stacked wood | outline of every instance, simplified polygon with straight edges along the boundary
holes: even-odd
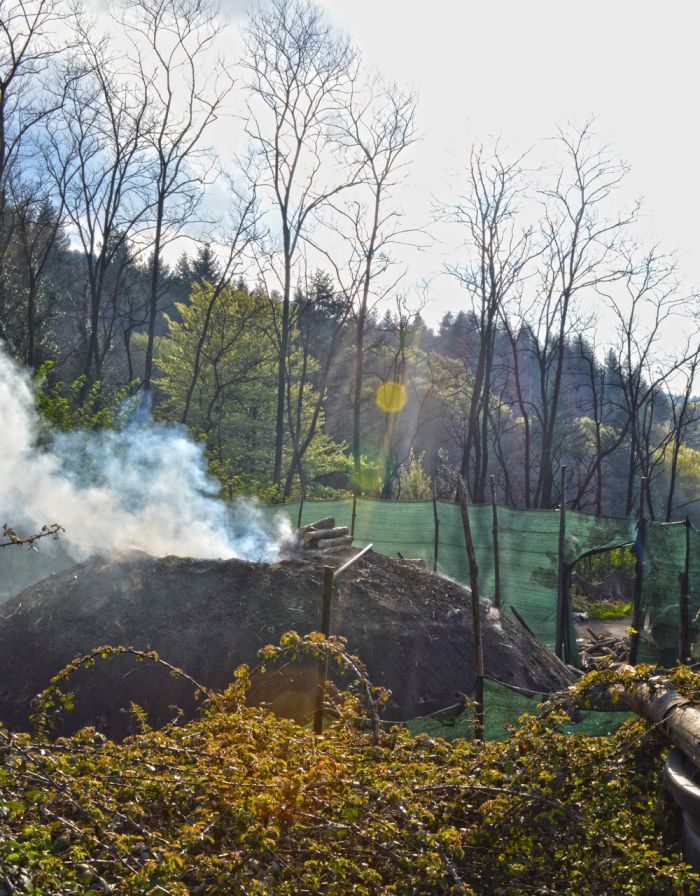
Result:
[[[328,529],[335,527],[335,519],[332,517],[328,517],[302,527],[298,531],[299,536],[302,537],[306,534],[313,531]]]
[[[584,669],[589,669],[616,663],[626,662],[629,650],[629,639],[625,637],[620,637],[608,635],[603,636],[595,633],[591,629],[587,629],[587,637],[579,640],[578,645]]]
[[[350,546],[353,540],[347,526],[336,526],[334,517],[328,517],[298,529],[298,536],[302,549],[307,550],[329,551],[336,548]]]
[[[306,546],[317,545],[321,541],[347,536],[349,533],[349,528],[344,526],[336,527],[313,530],[306,532],[303,537],[303,541]]]

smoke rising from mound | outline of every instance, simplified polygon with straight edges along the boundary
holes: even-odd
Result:
[[[241,503],[233,510],[216,496],[218,486],[207,474],[202,445],[192,441],[183,427],[154,423],[147,414],[137,414],[121,431],[75,431],[58,434],[47,449],[36,448],[40,425],[30,379],[0,348],[0,432],[2,439],[2,460],[0,464],[0,521],[35,532],[45,523],[59,522],[66,530],[60,541],[74,560],[83,560],[91,554],[139,549],[158,556],[170,554],[206,558],[217,557],[267,561],[275,559],[278,543],[287,534],[288,524],[281,516],[271,529],[259,510],[249,503]]]

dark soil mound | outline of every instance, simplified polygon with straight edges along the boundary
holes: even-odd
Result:
[[[291,628],[303,633],[319,629],[323,564],[339,564],[353,551],[322,560],[292,559],[270,565],[233,560],[217,561],[153,557],[139,552],[114,560],[95,559],[37,583],[0,607],[0,721],[12,728],[26,728],[31,698],[71,659],[107,642],[152,650],[208,687],[220,689],[230,683],[235,666],[255,660],[257,650]],[[393,695],[383,715],[398,720],[428,713],[456,702],[456,693],[470,690],[474,673],[469,593],[457,584],[433,575],[407,561],[395,560],[370,552],[341,578],[334,599],[332,631],[348,638],[348,648],[363,658],[373,682],[391,689]],[[190,714],[194,709],[190,687],[155,666],[120,656],[75,676],[70,689],[76,693],[76,705],[63,730],[91,723],[114,738],[133,730],[128,708],[131,700],[144,707],[155,725],[173,717],[175,704]],[[563,688],[572,680],[566,667],[529,635],[519,623],[484,604],[481,608],[487,675],[509,684],[544,692]],[[312,686],[308,676],[290,673],[291,690]]]

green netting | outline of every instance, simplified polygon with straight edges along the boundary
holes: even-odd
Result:
[[[484,740],[505,740],[520,717],[525,714],[536,715],[540,704],[546,700],[546,695],[513,688],[485,678],[484,685]],[[405,725],[413,735],[424,734],[449,740],[457,738],[474,739],[474,719],[471,707],[459,712],[456,707],[433,715],[410,720]],[[611,712],[586,711],[577,712],[572,719],[561,728],[562,733],[592,736],[609,736],[633,714],[625,711]]]
[[[420,716],[403,723],[412,735],[416,736],[423,734],[433,737],[438,737],[448,740],[460,738],[470,740],[474,739],[474,715],[471,708],[461,709],[457,707],[451,707],[443,711],[427,716]]]
[[[502,609],[515,608],[535,635],[548,647],[553,648],[556,634],[556,607],[559,527],[559,513],[555,511],[514,509],[499,507],[497,512],[500,579],[500,601]],[[435,513],[431,502],[397,502],[357,499],[354,539],[358,545],[372,543],[379,553],[425,559],[429,569],[434,567]],[[630,520],[608,518],[600,519],[582,513],[568,512],[566,519],[565,560],[570,564],[589,553],[611,549],[634,541],[634,525]],[[437,572],[464,584],[470,583],[460,510],[454,503],[438,502],[439,537]],[[479,585],[482,596],[495,601],[495,583],[492,509],[489,504],[470,507],[470,520],[479,572]],[[308,501],[304,503],[301,520],[304,525],[325,516],[335,516],[336,524],[350,526],[352,518],[352,498],[326,501]],[[578,662],[572,623],[566,629],[565,658],[570,662]],[[266,513],[284,512],[294,527],[298,522],[299,504],[290,504],[283,507],[265,508]]]
[[[555,645],[558,548],[560,518],[558,511],[522,510],[500,507],[497,511],[501,609],[515,608],[538,639],[550,648]],[[435,512],[432,502],[390,502],[363,498],[356,501],[355,540],[359,547],[371,542],[379,553],[424,559],[429,569],[433,569],[435,544]],[[683,535],[683,560],[685,547],[685,527],[661,528],[648,524],[650,546],[647,558],[648,572],[644,595],[650,619],[663,613],[673,602],[666,599],[669,593],[676,597],[675,619],[677,623],[678,566],[678,536]],[[636,536],[635,522],[626,519],[598,518],[578,512],[566,513],[565,562],[570,565],[586,555],[634,543]],[[468,586],[469,575],[460,510],[454,503],[437,502],[438,530],[437,572]],[[544,697],[488,682],[485,687],[485,722],[487,739],[502,739],[523,712],[534,712]],[[470,520],[478,567],[480,592],[485,598],[495,601],[495,581],[492,508],[489,504],[470,507]],[[469,711],[460,712],[453,709],[409,722],[410,730],[448,738],[473,736],[473,717]],[[326,516],[334,517],[337,525],[351,526],[353,501],[349,498],[304,502],[300,522],[305,525]],[[565,727],[570,733],[607,734],[614,730],[629,714],[587,712]],[[700,541],[693,529],[692,570],[697,569],[692,599],[693,615],[700,603]],[[299,502],[282,506],[262,507],[260,512],[269,518],[282,512],[294,528],[299,522]],[[578,662],[573,625],[570,615],[565,638],[565,660]]]
[[[641,608],[642,627],[638,657],[641,662],[651,662],[666,666],[672,666],[679,654],[681,615],[680,592],[681,588],[680,575],[686,571],[686,553],[688,559],[690,641],[697,639],[699,633],[695,618],[700,608],[700,536],[695,528],[684,523],[660,523],[646,522],[642,549],[643,569]],[[694,655],[698,653],[698,645],[694,649]]]

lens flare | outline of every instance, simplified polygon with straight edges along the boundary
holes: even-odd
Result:
[[[407,392],[404,385],[394,380],[388,380],[378,388],[376,396],[376,402],[380,409],[387,413],[399,413],[403,408],[407,399]]]

